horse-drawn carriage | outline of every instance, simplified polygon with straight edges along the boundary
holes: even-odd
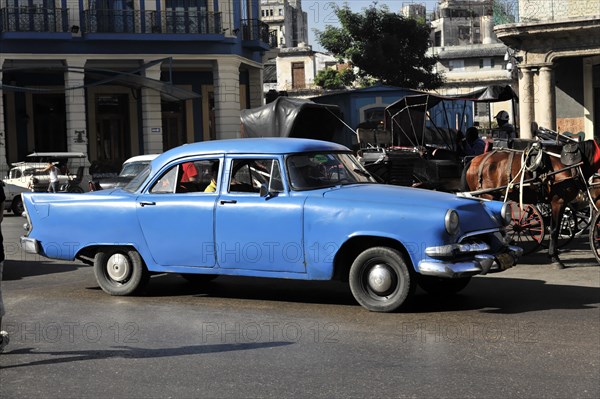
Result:
[[[548,251],[552,261],[562,266],[558,257],[561,237],[566,245],[574,236],[582,233],[589,225],[600,198],[600,185],[595,182],[595,174],[600,167],[600,149],[594,140],[580,141],[537,126],[532,126],[536,136],[524,150],[504,149],[483,154],[474,158],[465,172],[466,194],[492,199],[500,199],[516,201],[520,206],[514,208],[519,211],[513,218],[512,231],[513,239],[527,252],[531,252],[541,246],[546,230],[550,232]],[[596,259],[600,262],[595,238],[599,233],[598,229],[591,229],[590,238]]]

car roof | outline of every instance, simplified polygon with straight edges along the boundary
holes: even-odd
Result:
[[[132,157],[127,159],[124,163],[125,164],[136,162],[151,161],[160,155],[161,154],[146,154],[142,155],[134,156]]]
[[[199,154],[250,154],[254,153],[259,154],[281,154],[311,152],[324,151],[351,151],[346,147],[339,144],[325,141],[309,139],[274,137],[266,138],[249,138],[233,139],[215,140],[186,144],[172,149],[162,154],[159,158],[159,162],[166,162],[173,159],[182,158]]]

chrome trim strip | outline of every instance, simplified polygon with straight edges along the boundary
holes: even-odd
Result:
[[[446,278],[455,278],[471,276],[479,274],[486,274],[490,272],[499,272],[513,266],[522,254],[523,250],[519,247],[509,246],[508,251],[500,253],[512,256],[512,265],[502,268],[499,260],[496,255],[488,254],[479,254],[475,255],[473,260],[463,261],[458,262],[444,261],[423,260],[419,264],[419,273],[424,275],[441,277]]]

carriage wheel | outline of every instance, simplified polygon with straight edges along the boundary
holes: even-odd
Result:
[[[590,246],[593,253],[597,261],[600,265],[600,212],[597,212],[592,219],[592,223],[590,224],[589,239]]]
[[[544,238],[545,230],[543,219],[541,214],[535,206],[530,204],[525,204],[522,210],[517,205],[512,207],[512,221],[507,228],[507,234],[513,244],[522,248],[524,255],[534,253],[540,246]]]

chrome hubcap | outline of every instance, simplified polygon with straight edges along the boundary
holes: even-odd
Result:
[[[129,275],[130,270],[130,266],[127,258],[122,254],[114,254],[108,259],[106,268],[108,276],[113,280],[118,282],[122,282],[126,280]]]
[[[389,268],[385,265],[381,264],[377,264],[369,270],[368,278],[368,282],[369,288],[373,291],[378,294],[383,294],[387,292],[392,288],[393,282],[393,275]]]

